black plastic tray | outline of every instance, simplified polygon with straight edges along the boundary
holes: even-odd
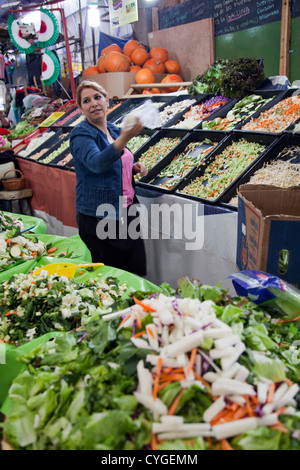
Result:
[[[63,169],[67,168],[67,164],[65,165],[61,165],[60,163],[63,158],[68,154],[70,153],[70,148],[68,148],[60,154],[53,160],[46,165],[51,166],[58,167],[62,169]],[[71,161],[70,159],[70,162],[67,163],[69,163],[73,160],[73,156]]]
[[[165,110],[167,106],[172,106],[176,103],[187,100],[195,100],[194,104],[197,104],[200,100],[206,98],[214,95],[210,94],[198,94],[196,95],[186,94],[184,95],[179,95],[174,97],[160,109],[160,113],[164,111]],[[187,106],[184,110],[177,113],[170,119],[164,123],[161,127],[162,129],[170,127],[169,126],[169,122],[173,120],[175,118],[177,123],[177,118],[186,112],[190,107],[191,106]]]
[[[169,121],[166,125],[161,127],[173,127],[171,126],[181,123],[179,122],[183,122],[183,118],[186,113],[195,105],[193,105],[189,107],[178,116]],[[225,107],[228,107],[231,102],[236,100],[230,100],[229,102],[223,105],[220,109],[213,112],[209,117],[212,118],[216,117],[216,113]],[[204,99],[197,101],[196,105],[199,104],[203,103],[216,96],[212,94],[209,95],[206,95]],[[190,131],[198,129],[201,127],[201,121],[200,121],[192,128],[191,128],[186,129]],[[183,126],[181,129],[185,129]],[[180,127],[177,128],[180,129]]]
[[[182,111],[178,113],[172,118],[160,127],[162,128],[160,129],[170,128],[174,125],[178,124],[178,123],[187,111],[188,112],[191,108],[191,107],[202,103],[215,96],[212,94],[199,94],[194,96],[188,95],[181,95],[174,100],[175,101],[168,104],[172,105],[178,101],[182,101],[188,99],[195,99],[195,103],[191,104],[193,105],[188,106]],[[190,129],[183,129],[181,130],[185,130],[190,132],[196,128]],[[163,107],[161,111],[164,109]]]
[[[185,178],[177,188],[175,194],[194,200],[200,201],[209,204],[219,204],[224,201],[228,192],[234,186],[238,185],[242,176],[245,174],[252,165],[263,157],[269,149],[273,148],[274,144],[278,141],[278,137],[271,135],[250,133],[233,131],[219,144],[217,148],[213,150],[205,161],[204,164],[197,168],[190,174],[188,178]],[[207,199],[178,192],[190,183],[194,179],[203,175],[208,166],[215,161],[216,157],[224,151],[231,144],[238,141],[243,138],[250,142],[255,142],[266,146],[265,150],[239,175],[214,199]]]
[[[258,118],[262,112],[264,112],[270,109],[276,105],[276,104],[285,99],[292,96],[296,89],[291,88],[281,93],[273,100],[264,107],[245,120],[241,123],[240,123],[236,126],[235,130],[240,130],[244,132],[258,134],[262,134],[275,135],[278,137],[284,133],[287,129],[283,130],[282,132],[274,133],[269,132],[265,131],[255,131],[244,129],[246,130],[242,130],[242,127],[247,124],[250,120]]]
[[[241,99],[234,99],[210,116],[205,121],[209,121],[209,122],[218,117],[222,119],[226,117],[229,111],[233,109],[233,108],[237,102],[241,101]],[[270,98],[274,96],[274,99],[283,94],[282,90],[264,90],[257,92],[249,93],[249,95],[255,94],[260,96],[265,99]],[[240,128],[245,122],[251,118],[255,113],[250,116],[246,117],[231,130],[223,130],[223,132],[229,133],[237,129],[238,125]],[[262,112],[266,109],[269,104],[273,103],[273,100],[268,103],[260,108],[258,111]],[[202,121],[195,129],[203,129],[202,125],[204,121]],[[209,130],[208,128],[203,130]]]
[[[149,139],[150,139],[159,131],[156,129],[143,129],[143,130],[140,134],[140,136],[145,136],[145,135],[149,136],[149,138],[145,143],[141,145],[141,147],[134,152],[132,152],[134,156],[137,152],[139,152],[147,143],[148,145]]]
[[[300,146],[300,135],[295,134],[295,135],[286,133],[279,137],[272,147],[265,152],[264,156],[260,159],[254,162],[251,166],[241,177],[236,185],[232,185],[228,190],[222,199],[223,203],[227,207],[232,208],[236,207],[234,205],[230,204],[230,200],[237,195],[237,190],[240,185],[248,183],[255,172],[261,168],[266,164],[278,159],[281,152],[287,147],[294,146]],[[296,158],[297,159],[293,158],[292,162],[298,164],[300,170],[300,152]],[[287,161],[291,159],[287,156],[279,158]]]
[[[40,151],[44,148],[47,147],[51,148],[56,142],[61,140],[60,137],[63,133],[61,129],[58,128],[56,129],[49,128],[45,133],[53,132],[54,130],[55,134],[47,140],[43,142],[27,156],[23,157],[18,155],[17,154],[18,158],[22,158],[26,160],[30,160],[32,156]],[[36,161],[38,160],[34,160],[32,161]]]
[[[62,116],[56,121],[52,124],[51,128],[67,127],[68,126],[77,119],[80,115],[80,110],[79,110],[77,105],[74,106],[74,107],[70,109]],[[75,110],[78,111],[76,115],[72,117],[71,117],[63,124],[61,124],[65,119],[71,115]]]
[[[141,182],[149,184],[150,186],[154,186],[157,190],[168,193],[173,193],[179,185],[183,179],[188,177],[196,167],[196,165],[183,176],[177,178],[178,180],[174,186],[170,189],[161,187],[156,185],[171,179],[166,176],[160,178],[159,173],[169,165],[173,161],[175,157],[184,152],[188,145],[193,142],[197,142],[202,143],[206,138],[213,142],[217,142],[217,145],[214,149],[221,143],[226,136],[225,132],[209,131],[199,130],[197,131],[193,131],[186,136],[168,155],[161,160],[150,170],[146,176],[141,179]],[[192,153],[197,152],[199,155],[200,149],[204,147],[199,145]],[[212,150],[204,157],[202,161],[206,161]],[[209,147],[208,143],[205,147]]]
[[[134,155],[134,162],[138,162],[142,155],[151,147],[157,144],[161,139],[165,138],[169,138],[180,137],[181,141],[171,150],[176,149],[179,144],[188,134],[188,132],[186,131],[175,129],[167,129],[163,130],[159,130],[153,134],[153,135]],[[161,155],[163,156],[160,158],[164,158],[169,152],[165,155]],[[139,179],[138,184],[143,184]]]
[[[44,165],[49,165],[55,163],[60,157],[61,159],[61,154],[65,152],[68,149],[66,149],[62,152],[50,162],[46,163],[43,162],[44,159],[48,157],[51,153],[59,148],[62,144],[64,142],[69,138],[69,135],[66,135],[66,137],[59,139],[61,140],[54,145],[43,155],[37,160],[34,160]]]
[[[123,103],[114,110],[110,112],[107,116],[107,118],[110,122],[115,123],[116,123],[120,120],[122,120],[125,115],[142,104],[146,101],[146,100],[145,96],[141,98],[130,98],[126,99]]]

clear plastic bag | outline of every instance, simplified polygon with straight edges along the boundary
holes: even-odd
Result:
[[[141,119],[140,120],[144,127],[150,129],[154,129],[161,126],[161,120],[159,112],[151,100],[147,100],[147,101],[137,108],[125,116],[122,122],[122,129],[126,131],[132,128],[136,125],[137,119]]]

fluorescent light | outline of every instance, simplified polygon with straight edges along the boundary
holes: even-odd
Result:
[[[0,8],[9,8],[17,5],[21,3],[21,1],[13,1],[15,2],[10,2],[2,4]]]
[[[89,5],[88,10],[88,24],[92,27],[99,27],[100,25],[100,12],[97,5]]]

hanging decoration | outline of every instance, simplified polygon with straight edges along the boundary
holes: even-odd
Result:
[[[41,24],[37,42],[36,46],[41,48],[46,47],[52,45],[57,41],[59,34],[59,28],[57,20],[54,14],[49,10],[41,8]]]
[[[57,57],[53,52],[48,49],[45,49],[45,50],[42,57],[42,74],[41,79],[44,85],[47,86],[52,84],[58,79],[60,72],[60,65],[59,61]]]
[[[35,49],[36,45],[31,42],[24,37],[25,33],[24,32],[24,27],[22,33],[22,29],[20,24],[19,24],[12,14],[11,14],[8,19],[7,23],[8,27],[8,32],[16,48],[21,52],[28,54],[32,53]]]

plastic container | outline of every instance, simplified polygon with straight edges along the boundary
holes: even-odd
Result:
[[[234,186],[239,185],[241,178],[250,167],[264,156],[269,149],[271,149],[278,139],[276,136],[264,134],[245,133],[234,131],[225,138],[216,149],[213,150],[205,161],[204,165],[195,169],[191,174],[180,183],[175,192],[175,194],[194,200],[200,201],[209,204],[219,204],[224,201],[227,193]],[[237,142],[244,138],[246,141],[261,144],[267,147],[251,162],[247,168],[243,171],[219,194],[214,199],[195,196],[179,192],[179,191],[183,189],[192,181],[196,178],[203,176],[206,169],[209,165],[215,161],[216,157],[222,153],[228,146],[235,142]],[[218,174],[214,174],[214,178],[218,178]]]
[[[217,143],[218,146],[227,135],[223,132],[198,130],[187,134],[187,136],[165,157],[161,160],[150,170],[146,176],[141,179],[141,182],[146,183],[151,186],[154,186],[157,190],[168,193],[173,193],[179,185],[183,179],[188,177],[198,165],[196,165],[182,176],[176,175],[170,178],[167,176],[160,177],[159,175],[161,171],[170,165],[176,157],[185,151],[190,143],[199,142],[199,146],[190,152],[191,157],[199,155],[203,149],[211,147],[211,144],[202,142],[207,139]],[[170,189],[158,186],[158,185],[168,181],[175,184]],[[212,150],[203,158],[202,162],[206,160],[210,154]]]

